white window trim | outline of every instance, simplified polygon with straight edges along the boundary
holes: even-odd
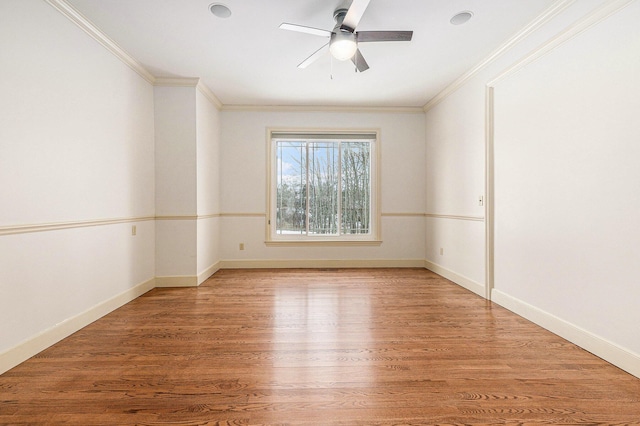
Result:
[[[380,168],[381,139],[379,129],[324,129],[292,128],[267,128],[266,136],[267,142],[267,174],[266,185],[267,217],[265,223],[266,232],[265,245],[293,246],[302,245],[329,246],[338,245],[343,246],[378,245],[382,243],[381,237],[380,182],[381,177]],[[370,220],[371,226],[371,232],[366,235],[330,235],[318,237],[282,235],[276,235],[275,228],[275,216],[276,194],[274,185],[276,181],[276,155],[273,134],[280,135],[284,134],[297,135],[301,134],[312,135],[325,135],[329,137],[370,134],[374,136],[374,141],[372,145],[371,166],[371,216]]]

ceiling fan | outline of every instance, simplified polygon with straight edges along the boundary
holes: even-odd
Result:
[[[294,31],[330,38],[328,42],[298,65],[298,68],[305,68],[314,62],[325,53],[327,45],[332,56],[341,61],[351,60],[355,65],[357,71],[362,72],[370,68],[358,47],[358,43],[373,42],[402,41],[408,41],[412,39],[413,31],[363,31],[355,32],[356,28],[371,0],[353,0],[348,8],[339,6],[334,12],[335,27],[331,31],[289,23],[282,23],[279,28]]]

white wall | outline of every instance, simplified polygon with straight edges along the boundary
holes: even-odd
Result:
[[[197,177],[197,214],[199,218],[197,225],[197,275],[206,278],[215,271],[220,260],[219,247],[219,214],[220,210],[219,203],[220,186],[219,175],[220,127],[220,114],[217,108],[199,89],[196,94],[196,116],[197,130],[196,143],[197,157],[196,161]]]
[[[219,147],[220,133],[219,112],[216,107],[198,88],[197,78],[180,80],[171,80],[165,85],[157,85],[154,90],[156,163],[156,213],[157,217],[156,264],[156,276],[160,277],[159,284],[165,286],[197,285],[213,273],[220,259],[218,247],[219,234]]]
[[[599,6],[608,2],[605,0],[582,0],[578,2],[557,2],[561,7],[560,12],[547,19],[544,13],[523,30],[515,43],[499,48],[490,62],[451,85],[456,89],[447,90],[426,106],[426,209],[428,217],[426,224],[426,260],[429,268],[463,285],[467,288],[481,295],[486,295],[485,240],[485,210],[487,203],[485,189],[485,96],[486,84],[522,58],[562,32]],[[479,205],[479,196],[485,197],[484,206]]]
[[[196,275],[197,263],[197,155],[196,139],[197,135],[196,112],[196,88],[192,86],[155,86],[154,92],[155,136],[155,210],[157,219],[156,226],[156,276],[186,280]],[[175,284],[175,280],[170,285],[183,285],[184,283]]]
[[[0,7],[0,192],[0,372],[21,358],[7,355],[11,349],[37,338],[42,332],[61,327],[95,307],[116,300],[136,289],[143,291],[154,276],[154,161],[153,94],[151,85],[49,5],[39,0],[2,0]],[[131,226],[137,226],[137,235],[132,237]],[[58,224],[45,230],[42,224]]]
[[[639,200],[637,157],[640,132],[635,124],[640,113],[640,34],[636,23],[640,15],[640,3],[634,0],[618,13],[613,13],[626,2],[589,0],[572,4],[471,77],[449,95],[427,109],[427,212],[436,214],[473,215],[480,183],[484,181],[486,87],[489,82],[494,88],[494,178],[495,235],[494,265],[493,300],[578,344],[634,374],[640,376],[640,338],[637,332],[640,315],[635,307],[640,296],[634,277],[638,275]],[[427,220],[427,259],[455,278],[481,280],[485,273],[482,263],[467,261],[484,257],[484,222],[472,226],[464,220],[435,217]],[[468,245],[462,250],[446,251],[447,245]],[[438,254],[439,247],[445,247],[444,256]]]
[[[635,282],[640,274],[640,171],[640,126],[640,27],[636,24],[640,16],[640,2],[634,2],[623,11],[596,25],[495,85],[495,289],[507,296],[524,302],[640,355],[640,308],[640,286]]]
[[[197,210],[196,161],[196,87],[156,86],[154,90],[155,136],[155,177],[156,181],[155,194],[156,216],[194,216]]]
[[[426,225],[426,258],[429,268],[457,282],[478,294],[484,294],[485,276],[485,239],[484,206],[479,205],[479,198],[485,194],[484,183],[484,90],[469,90],[465,87],[452,95],[444,102],[426,114],[426,210],[428,214]]]
[[[277,266],[295,260],[297,265],[306,260],[326,261],[337,260],[345,261],[382,259],[391,261],[424,260],[424,156],[424,117],[422,113],[315,112],[297,111],[222,111],[221,180],[221,210],[223,214],[220,243],[221,257],[227,261],[236,261],[234,265],[249,265]],[[381,179],[382,245],[373,247],[266,247],[265,234],[267,159],[267,131],[269,127],[286,128],[373,128],[381,130]],[[245,251],[239,251],[239,243],[245,243]]]

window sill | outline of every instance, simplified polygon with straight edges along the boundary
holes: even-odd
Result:
[[[380,240],[270,240],[265,242],[265,246],[380,246],[383,242]]]

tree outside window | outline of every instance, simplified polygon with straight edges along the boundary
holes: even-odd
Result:
[[[372,187],[374,180],[372,172],[374,146],[376,139],[370,134],[353,136],[355,135],[318,135],[312,134],[307,137],[299,137],[305,135],[286,135],[272,136],[275,175],[272,180],[272,199],[274,204],[271,209],[272,233],[276,238],[285,239],[289,237],[294,239],[309,238],[318,239],[324,237],[371,237],[373,233],[372,202],[375,194]]]

